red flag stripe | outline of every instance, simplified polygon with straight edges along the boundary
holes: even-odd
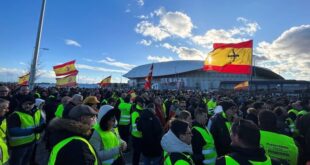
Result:
[[[239,43],[214,43],[213,46],[214,49],[223,48],[252,48],[253,46],[253,42],[254,41],[250,40],[248,41],[247,41]]]
[[[209,65],[205,65],[203,68],[203,70],[207,71],[209,70],[213,70],[219,72],[229,73],[238,74],[251,74],[251,66],[249,65],[231,65],[219,66]]]
[[[67,65],[70,65],[75,63],[75,60],[73,60],[59,65],[53,66],[53,69],[61,68]]]

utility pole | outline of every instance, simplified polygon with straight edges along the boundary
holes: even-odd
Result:
[[[41,36],[43,25],[44,16],[46,3],[46,0],[43,0],[42,6],[41,9],[39,24],[37,34],[36,43],[34,52],[33,59],[31,66],[30,74],[29,83],[30,90],[33,90],[35,81],[36,69],[38,58],[40,46]]]

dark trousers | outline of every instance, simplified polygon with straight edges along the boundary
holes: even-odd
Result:
[[[142,154],[142,150],[141,146],[142,142],[141,138],[136,138],[132,136],[133,151],[132,164],[135,165],[139,165],[140,158],[141,152]]]
[[[129,144],[128,141],[129,143],[130,129],[130,125],[119,125],[118,128],[121,139],[123,140],[128,144]]]
[[[13,147],[12,150],[10,157],[9,164],[12,165],[24,165],[33,164],[29,161],[31,161],[32,155],[34,151],[35,145],[35,143],[24,146],[18,147]]]

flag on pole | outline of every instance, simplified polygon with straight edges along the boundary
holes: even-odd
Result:
[[[247,81],[243,81],[245,82],[242,82],[238,84],[234,87],[234,90],[239,90],[248,89],[249,85],[249,82]]]
[[[105,78],[99,83],[98,83],[101,87],[105,87],[109,85],[110,83],[111,85],[111,76],[109,76]]]
[[[72,74],[74,74],[78,72],[75,67],[75,60],[71,61],[58,65],[54,66],[53,67],[54,71],[57,77],[58,76],[62,76]]]
[[[149,90],[147,89],[151,89],[152,82],[151,84],[152,79],[153,67],[153,63],[150,68],[150,70],[147,77],[145,79],[146,81],[144,85],[144,89]]]
[[[203,69],[206,71],[212,70],[214,71],[226,73],[243,74],[251,74],[252,62],[252,54],[253,40],[243,42],[239,43],[227,43],[229,44],[221,43],[214,43],[213,46],[214,50],[208,54],[208,55],[204,63],[204,65]]]
[[[19,85],[28,85],[30,76],[29,72],[28,74],[24,75],[19,77],[18,84]]]
[[[68,75],[62,78],[56,78],[56,86],[59,87],[72,87],[77,85],[76,79],[77,73],[76,71],[76,73]]]

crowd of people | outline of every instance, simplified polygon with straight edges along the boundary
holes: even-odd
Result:
[[[42,88],[38,87],[30,91],[28,86],[0,85],[0,164],[18,165],[35,164],[64,165],[70,164],[79,165],[119,165],[130,164],[137,165],[142,163],[146,165],[192,165],[215,164],[219,165],[230,164],[235,165],[266,164],[310,165],[310,98],[291,98],[287,96],[271,96],[267,94],[250,96],[247,92],[229,92],[175,91],[114,89],[56,88]],[[47,160],[38,157],[38,146],[43,144],[47,154]],[[125,159],[130,154],[131,160]]]

